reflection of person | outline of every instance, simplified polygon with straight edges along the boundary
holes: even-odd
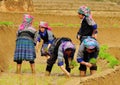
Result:
[[[14,57],[14,61],[17,62],[17,73],[20,73],[21,71],[21,65],[23,60],[29,61],[30,63],[31,69],[33,73],[35,72],[35,68],[34,61],[36,57],[35,50],[35,46],[34,48],[35,44],[35,39],[38,40],[34,37],[36,36],[36,31],[32,26],[33,17],[31,15],[25,14],[24,17],[23,23],[21,24],[18,30],[17,34],[16,47]]]
[[[92,17],[91,12],[89,8],[85,6],[81,6],[78,10],[78,15],[81,20],[82,18],[81,26],[77,34],[77,39],[80,39],[81,43],[82,41],[82,40],[86,38],[88,36],[93,36],[91,37],[97,38],[97,25],[94,21]]]
[[[58,65],[61,69],[67,76],[68,77],[70,77],[70,73],[71,69],[70,67],[70,63],[73,59],[75,51],[75,47],[71,40],[72,39],[61,37],[63,38],[56,38],[50,48],[49,51],[50,58],[47,60],[46,75],[50,75],[53,65],[56,61],[57,59],[58,61]],[[65,60],[66,67],[65,69],[63,65]]]
[[[46,51],[47,52],[50,46],[55,38],[52,32],[50,27],[49,27],[47,22],[45,22],[41,21],[39,26],[39,30],[38,33],[40,36],[40,38],[38,38],[37,46],[38,48],[38,45],[42,38],[43,42],[41,49],[41,56],[46,56],[47,57]]]
[[[91,59],[95,59],[93,60],[96,61],[97,57],[98,57],[99,49],[99,44],[98,43],[95,39],[91,37],[86,37],[88,38],[84,39],[80,46],[78,53],[77,58],[78,63],[80,63],[80,68],[79,66],[80,74],[81,76],[85,76],[86,74],[86,70],[88,66],[90,69],[91,74],[94,74],[95,73],[97,69],[96,62],[94,62],[92,64]]]

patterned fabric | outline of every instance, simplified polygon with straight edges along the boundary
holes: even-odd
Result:
[[[48,30],[52,30],[52,28],[48,26],[48,23],[43,21],[41,21],[39,25],[41,27],[47,28]]]
[[[84,42],[85,47],[89,49],[94,49],[98,44],[96,40],[92,38],[88,37],[89,38],[84,39],[83,44]]]
[[[33,41],[36,46],[37,38],[41,37],[37,34],[37,33],[36,29],[30,26],[31,27],[26,28],[28,29],[18,30],[17,33],[17,39],[22,38],[29,39]]]
[[[31,15],[25,14],[23,20],[22,24],[20,25],[19,29],[22,30],[30,26],[31,26],[33,18]]]
[[[77,61],[78,61],[78,63],[82,62],[83,60],[85,61],[89,61],[90,58],[91,56],[92,58],[97,58],[98,57],[99,51],[100,48],[99,48],[99,43],[95,39],[88,37],[87,39],[84,39],[84,41],[81,43],[80,47],[79,47],[78,54],[77,54]],[[90,43],[94,41],[95,42],[95,52],[91,53],[86,52],[85,47],[86,47],[86,43],[89,45],[88,43],[90,42]],[[86,40],[90,38],[90,40]],[[86,43],[83,42],[86,42]],[[87,58],[89,58],[87,59]],[[90,46],[91,46],[91,45]],[[85,60],[84,60],[85,59]]]
[[[36,57],[34,45],[33,41],[32,41],[28,39],[21,38],[17,39],[16,43],[16,47],[14,57],[14,61],[23,60],[29,61],[33,61]]]
[[[78,10],[78,13],[82,14],[86,16],[90,16],[91,12],[89,8],[85,6],[81,6]]]
[[[62,49],[65,50],[69,48],[74,49],[75,49],[75,46],[72,42],[68,41],[67,42],[63,42],[62,45]]]
[[[53,35],[52,31],[48,30],[46,30],[43,32],[42,33],[39,29],[38,34],[39,35],[41,36],[37,38],[37,42],[38,40],[40,43],[41,39],[42,39],[44,43],[48,43],[52,44],[52,43],[55,38],[54,33]]]

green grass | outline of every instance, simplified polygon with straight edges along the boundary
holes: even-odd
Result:
[[[96,64],[97,60],[95,58],[91,58],[89,62],[92,64]]]
[[[13,22],[5,21],[4,22],[0,22],[0,26],[4,26],[2,25],[9,26],[14,25],[14,23]]]
[[[108,48],[108,46],[104,45],[100,47],[99,59],[100,58],[107,60],[108,64],[109,62],[108,66],[112,68],[115,68],[113,67],[120,64],[120,61],[118,60],[112,55],[106,52],[106,51]]]
[[[71,24],[73,23],[66,24],[58,22],[59,23],[50,23],[49,26],[52,27],[79,27],[81,25],[79,24]],[[37,27],[39,26],[39,22],[34,22],[33,25]]]

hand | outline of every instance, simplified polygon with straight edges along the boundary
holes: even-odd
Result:
[[[70,73],[65,69],[63,65],[59,67],[61,68],[61,69],[69,79],[70,76]]]
[[[36,45],[35,49],[38,54],[38,47]]]
[[[77,35],[77,39],[81,40],[80,39],[80,35]]]
[[[92,64],[91,63],[87,63],[86,61],[85,65],[90,68],[91,66],[92,68]]]
[[[67,78],[70,78],[70,73],[68,71],[66,74]]]
[[[75,67],[72,65],[69,66],[71,70],[72,69]]]
[[[47,54],[48,52],[48,48],[45,48],[44,50]]]

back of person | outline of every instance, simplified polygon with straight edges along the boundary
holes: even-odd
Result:
[[[34,61],[36,57],[35,50],[35,44],[37,40],[35,39],[37,39],[36,32],[35,28],[32,27],[33,18],[34,17],[28,14],[26,14],[25,13],[24,18],[21,25],[20,24],[19,28],[17,32],[17,35],[16,46],[14,54],[14,62],[18,63],[17,64],[16,74],[17,73],[21,73],[21,65],[23,61],[23,60],[28,61],[29,61],[31,68],[32,73],[35,73],[35,68],[34,63],[35,63]]]
[[[32,27],[29,27],[23,30],[19,30],[18,33],[18,37],[17,35],[18,38],[16,39],[23,38],[24,38],[32,40],[34,43],[34,39],[36,31],[36,30],[30,28]]]
[[[69,38],[64,37],[60,38],[56,38],[53,42],[53,43],[49,49],[49,52],[52,53],[54,53],[57,57],[58,53],[57,55],[58,52],[58,49],[61,43],[67,41],[71,41],[71,39]]]
[[[71,69],[70,66],[71,68],[70,64],[71,62],[74,58],[74,54],[76,49],[74,44],[73,44],[71,39],[70,38],[62,37],[60,38],[56,38],[51,45],[48,52],[49,52],[49,55],[50,57],[47,61],[46,71],[47,75],[50,75],[53,65],[53,63],[54,65],[57,59],[58,63],[57,62],[58,65],[65,74],[66,74],[69,78]],[[64,64],[66,64],[65,66],[64,68]]]

